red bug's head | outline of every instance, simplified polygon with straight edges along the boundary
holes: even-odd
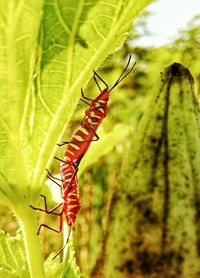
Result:
[[[105,88],[99,95],[95,100],[98,101],[103,101],[108,102],[109,100],[109,92],[107,88]]]
[[[105,89],[90,103],[90,107],[86,110],[86,116],[87,114],[90,118],[91,115],[90,115],[93,109],[96,110],[97,107],[102,108],[103,108],[104,112],[102,113],[106,114],[107,108],[107,103],[109,99],[109,92],[107,88]]]

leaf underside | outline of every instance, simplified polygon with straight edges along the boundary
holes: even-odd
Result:
[[[109,1],[101,0],[40,0],[34,1],[22,0],[14,1],[0,1],[0,90],[1,98],[0,107],[1,111],[0,120],[0,201],[11,207],[19,217],[26,213],[26,209],[38,196],[46,175],[45,170],[51,163],[57,147],[56,143],[60,142],[79,100],[81,88],[85,88],[93,74],[93,70],[99,67],[108,55],[112,54],[124,41],[131,26],[132,20],[152,1],[146,0],[139,1],[135,0],[113,0]],[[32,238],[26,238],[30,250],[26,250],[27,254],[34,253],[34,247],[30,243]],[[36,257],[29,263],[32,268],[32,276],[34,272],[33,264],[37,261]],[[3,251],[7,252],[7,239],[2,239],[5,243]],[[8,268],[13,272],[12,268],[8,262]]]
[[[108,1],[60,1],[52,0],[43,2],[38,0],[35,4],[28,1],[19,1],[15,4],[0,2],[1,8],[0,64],[1,78],[1,92],[2,96],[0,122],[1,155],[0,171],[1,177],[9,189],[5,192],[5,185],[1,190],[2,195],[21,195],[21,191],[26,194],[30,194],[32,190],[40,187],[45,177],[45,169],[50,163],[57,148],[56,143],[60,141],[80,98],[80,89],[85,87],[93,73],[93,69],[97,69],[106,57],[122,44],[131,25],[133,19],[150,1]]]

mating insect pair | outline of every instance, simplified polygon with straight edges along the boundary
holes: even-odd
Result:
[[[134,69],[135,63],[127,72],[131,59],[130,55],[126,66],[117,80],[110,89],[103,79],[94,71],[94,80],[101,93],[94,99],[87,98],[84,94],[82,89],[81,92],[83,99],[80,99],[89,106],[79,127],[75,132],[70,141],[64,141],[58,146],[68,145],[64,155],[64,160],[54,157],[61,162],[60,171],[61,179],[55,177],[48,171],[47,177],[60,187],[63,201],[49,211],[48,209],[45,195],[41,195],[44,199],[45,209],[38,208],[31,206],[32,209],[38,210],[46,213],[55,215],[60,218],[60,225],[58,230],[52,228],[44,224],[40,224],[37,235],[39,233],[42,227],[44,227],[58,233],[62,232],[63,220],[63,215],[65,215],[67,224],[70,228],[71,233],[71,228],[74,223],[81,206],[79,198],[77,173],[79,164],[87,151],[92,141],[98,141],[99,137],[96,132],[101,123],[107,114],[109,97],[110,97],[110,92]],[[97,80],[98,79],[105,85],[105,89],[102,90]],[[59,252],[55,256],[54,258],[58,256],[64,248],[68,242],[69,235],[67,241]],[[58,208],[62,209],[59,213],[55,212]]]

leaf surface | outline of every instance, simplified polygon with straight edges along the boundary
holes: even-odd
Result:
[[[0,253],[0,276],[3,277],[11,277],[9,278],[16,277],[25,278],[29,277],[29,274],[27,262],[25,255],[25,250],[23,240],[23,238],[21,234],[19,234],[15,237],[11,237],[3,232],[0,232],[0,240],[1,244]]]
[[[113,0],[108,2],[104,1],[82,1],[46,1],[44,8],[44,14],[39,47],[41,52],[36,81],[35,103],[34,122],[32,131],[31,148],[33,152],[32,156],[28,152],[27,159],[31,156],[34,160],[32,166],[34,170],[33,177],[33,186],[39,186],[43,180],[45,166],[51,162],[53,154],[56,148],[56,143],[60,141],[63,134],[70,120],[79,100],[81,88],[84,88],[93,74],[93,70],[98,68],[105,58],[125,41],[126,33],[130,27],[133,19],[150,1],[119,1]]]
[[[60,142],[80,98],[80,89],[85,87],[93,74],[93,70],[98,68],[108,55],[112,54],[124,41],[133,19],[137,17],[144,7],[152,1],[148,0],[137,1],[99,0],[40,0],[34,1],[24,0],[6,1],[0,0],[0,90],[1,98],[0,107],[1,111],[0,118],[0,201],[5,203],[12,208],[20,220],[25,241],[26,250],[31,276],[36,277],[43,277],[44,273],[42,269],[41,254],[39,250],[39,241],[36,237],[36,219],[31,218],[33,214],[29,210],[29,205],[37,199],[46,176],[45,168],[48,168],[51,163],[57,147],[56,143]],[[32,230],[28,229],[32,224]]]

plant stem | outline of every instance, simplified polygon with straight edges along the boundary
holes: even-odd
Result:
[[[21,226],[24,239],[25,246],[28,263],[30,272],[30,276],[33,278],[41,278],[45,277],[43,266],[43,261],[39,242],[39,238],[36,234],[38,226],[35,215],[32,210],[27,207],[27,209],[26,210],[24,206],[18,206],[15,211],[19,219],[20,225]]]

